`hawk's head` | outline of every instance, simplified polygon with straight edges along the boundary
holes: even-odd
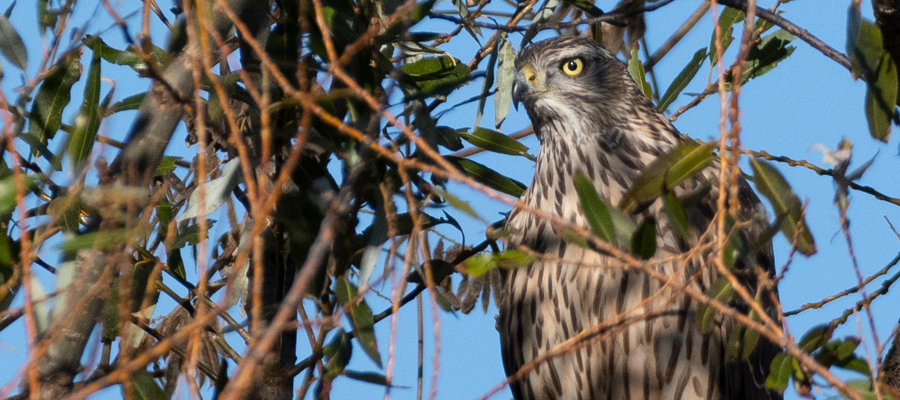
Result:
[[[523,103],[532,121],[538,129],[550,123],[562,123],[576,121],[591,121],[601,124],[611,124],[616,116],[628,116],[630,107],[636,100],[637,96],[644,97],[628,73],[625,65],[612,54],[591,39],[575,36],[564,36],[536,43],[524,49],[516,61],[517,72],[513,88],[513,98],[516,104]],[[586,127],[571,127],[592,129]]]

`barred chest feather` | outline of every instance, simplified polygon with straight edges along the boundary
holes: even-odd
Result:
[[[730,394],[743,391],[747,398],[765,398],[768,394],[760,388],[765,375],[750,378],[760,385],[738,388],[722,375],[727,371],[723,357],[728,330],[727,323],[705,336],[695,329],[694,314],[698,306],[679,290],[686,283],[702,291],[718,278],[699,256],[687,263],[678,260],[660,261],[651,267],[671,280],[663,282],[639,270],[627,270],[615,259],[562,240],[554,224],[518,207],[511,212],[506,226],[510,233],[507,248],[524,246],[543,255],[529,266],[506,271],[498,324],[507,374],[511,376],[524,367],[533,369],[511,383],[516,400],[585,399],[699,399],[746,398]],[[590,137],[563,133],[568,127],[550,122],[540,130],[542,145],[536,167],[534,182],[521,199],[528,207],[588,228],[574,185],[576,174],[585,174],[608,203],[616,205],[642,169],[680,140],[676,130],[660,119],[659,123],[624,124]],[[658,220],[658,249],[654,260],[664,260],[682,252],[660,204],[654,204],[643,213]],[[684,185],[694,188],[717,179],[717,169],[712,166]],[[702,233],[698,225],[693,233],[697,238]],[[704,228],[709,222],[698,221]]]

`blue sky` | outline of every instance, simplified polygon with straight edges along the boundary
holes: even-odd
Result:
[[[744,85],[741,98],[742,142],[747,148],[809,161],[824,168],[820,153],[808,149],[818,142],[832,149],[845,137],[854,143],[854,167],[875,156],[875,162],[860,182],[891,196],[900,198],[900,188],[895,178],[900,167],[896,135],[886,145],[870,139],[863,111],[865,84],[853,80],[848,71],[797,39],[794,54],[769,73]],[[439,312],[440,349],[435,348],[430,299],[425,299],[425,394],[431,391],[432,357],[438,357],[437,399],[477,399],[505,379],[499,355],[499,339],[494,327],[495,307],[484,314],[477,310],[468,315]],[[855,285],[856,278],[838,222],[832,181],[805,169],[777,165],[803,200],[808,203],[807,217],[820,251],[810,258],[796,256],[779,288],[784,307],[787,311]],[[900,252],[900,244],[884,218],[900,227],[900,210],[861,192],[852,192],[850,209],[851,231],[861,273],[867,277],[884,266]],[[838,50],[844,51],[848,1],[795,0],[780,7],[784,16]],[[392,389],[391,399],[414,399],[416,395],[416,321],[415,302],[402,309],[397,323],[395,385],[409,387]],[[665,89],[697,49],[708,46],[714,20],[708,13],[693,31],[655,68],[660,86]],[[647,41],[652,52],[695,10],[697,2],[678,0],[647,17]],[[682,132],[701,139],[718,138],[719,102],[715,95],[680,117],[674,124]],[[25,351],[23,326],[19,321],[0,333],[0,382],[9,382],[24,362]],[[10,18],[29,47],[29,77],[34,75],[44,45],[34,29],[34,6],[20,1]],[[105,31],[113,24],[106,12],[81,2],[71,26],[84,26],[87,33],[101,32],[109,45],[124,47],[119,31]],[[789,331],[798,337],[813,326],[832,319],[861,297],[854,295],[788,319]],[[520,157],[483,153],[473,159],[528,184],[534,164]],[[895,290],[873,303],[877,336],[885,342],[900,315],[900,297]],[[103,76],[115,78],[115,101],[145,90],[150,83],[139,80],[130,69],[104,64]],[[488,221],[498,220],[509,207],[456,184],[449,189],[461,198],[471,199],[473,207]],[[333,399],[379,399],[385,396],[383,387],[337,378]],[[835,337],[860,336],[867,340],[859,351],[872,353],[874,348],[864,314],[840,328]],[[464,32],[442,48],[466,63],[480,47]],[[472,127],[476,110],[474,104],[450,110],[440,122],[458,128]],[[101,127],[101,133],[120,141],[130,127],[133,114],[121,113]],[[469,245],[483,239],[484,225],[449,209],[462,223]],[[21,72],[4,60],[2,90],[9,96],[22,81]],[[183,146],[184,130],[180,127],[166,153],[190,158],[197,150]],[[501,129],[506,134],[528,126],[526,113],[513,110]],[[683,93],[699,92],[704,87],[710,72],[707,62]],[[387,357],[390,322],[383,321],[376,330],[383,359]],[[780,235],[775,241],[776,267],[785,264],[789,246]],[[375,368],[358,347],[350,367],[358,371]],[[423,31],[447,31],[451,26],[445,22],[426,20],[416,28]],[[469,84],[456,96],[457,101],[476,95],[481,90],[481,79]],[[112,2],[121,17],[140,8],[139,2]],[[53,277],[42,269],[34,272],[47,288],[52,288]],[[164,29],[155,22],[153,41],[161,46],[165,41]],[[376,313],[388,306],[387,302],[370,295],[369,300]],[[481,123],[489,127],[493,120],[491,99]],[[79,104],[83,81],[73,88],[73,104]],[[536,138],[523,139],[535,155],[539,149]],[[691,96],[682,94],[670,109],[686,104]],[[119,389],[111,389],[96,398],[117,398]],[[512,397],[506,388],[492,398],[504,400]],[[872,19],[870,3],[862,3],[864,17]],[[613,9],[613,2],[603,0],[597,5],[604,10]],[[510,39],[517,48],[522,35],[510,34]],[[729,64],[735,58],[733,48],[723,58]],[[881,277],[866,289],[870,292],[880,287]],[[451,230],[442,231],[458,241],[459,234]],[[438,5],[442,10],[453,8],[446,0]],[[856,380],[861,376],[847,373],[838,376]],[[305,342],[302,337],[298,345],[302,357]],[[169,309],[172,304],[162,301],[159,309]],[[224,232],[224,227],[214,228],[213,236]],[[52,248],[46,247],[41,256],[52,254]],[[0,9],[5,9],[10,1],[0,1]],[[101,153],[109,158],[116,153],[107,150]],[[131,26],[136,27],[140,20],[131,18]],[[63,119],[70,123],[73,111]],[[166,10],[170,7],[163,1],[160,8]],[[771,7],[771,0],[760,4]]]

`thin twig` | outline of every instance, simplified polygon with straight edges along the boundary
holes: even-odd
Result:
[[[782,156],[774,156],[763,150],[757,151],[742,149],[742,151],[748,154],[771,161],[781,162],[791,166],[801,166],[811,170],[819,175],[835,177],[833,169],[824,169],[814,165],[804,160],[795,160]],[[879,200],[887,202],[895,205],[900,206],[900,199],[888,196],[868,186],[860,185],[850,180],[847,184],[849,188],[869,194]]]
[[[846,322],[850,315],[852,315],[867,306],[876,298],[887,293],[890,288],[900,277],[900,272],[899,272],[883,282],[882,287],[875,291],[869,296],[859,301],[852,307],[844,311],[841,316],[833,320],[829,325],[833,327],[836,327]]]
[[[494,241],[492,240],[486,240],[471,248],[461,252],[449,264],[456,265],[463,262],[470,257],[483,251]],[[305,359],[297,363],[291,370],[290,375],[297,375],[324,356],[320,353],[314,353]],[[421,293],[427,289],[427,284],[420,283],[400,300],[398,309],[407,304],[418,297]],[[374,323],[377,323],[395,313],[395,307],[391,306],[380,313],[373,316]],[[348,339],[356,336],[356,330],[347,332]]]
[[[899,254],[882,269],[869,277],[859,284],[833,295],[826,297],[820,301],[815,303],[808,303],[803,305],[797,309],[786,312],[783,313],[785,317],[796,315],[804,311],[811,309],[818,309],[831,302],[850,294],[858,292],[863,287],[867,285],[879,277],[884,275],[900,261],[900,254]]]
[[[709,2],[703,1],[700,5],[690,17],[685,21],[683,25],[676,30],[648,59],[644,65],[645,69],[649,69],[654,66],[689,32],[710,8]]]
[[[610,13],[597,17],[582,19],[565,23],[545,24],[539,24],[522,26],[514,25],[502,25],[494,23],[485,23],[474,21],[466,21],[461,18],[455,16],[440,14],[428,14],[431,19],[440,19],[464,25],[506,32],[523,32],[531,30],[543,31],[546,30],[563,30],[577,27],[585,25],[592,25],[600,23],[612,23],[644,13],[652,12],[667,5],[674,0],[662,0],[646,7],[634,10],[625,10],[621,12]]]

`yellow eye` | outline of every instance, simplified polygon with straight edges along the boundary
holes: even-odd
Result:
[[[562,68],[563,72],[570,76],[577,76],[582,72],[583,68],[583,63],[580,58],[576,58],[563,63]]]

